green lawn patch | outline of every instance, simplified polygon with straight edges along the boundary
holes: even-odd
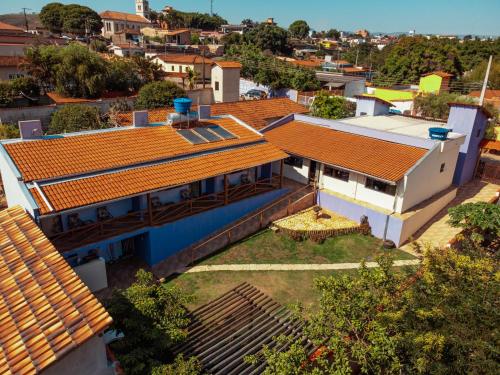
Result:
[[[290,238],[273,232],[269,230],[265,230],[253,236],[226,248],[217,254],[200,262],[199,264],[212,265],[227,264],[318,264],[359,262],[364,259],[371,261],[375,260],[377,256],[387,253],[392,254],[396,260],[416,259],[411,255],[398,249],[386,250],[382,248],[382,241],[374,237],[357,234],[351,234],[327,239],[324,243],[319,244],[309,240],[297,242]]]

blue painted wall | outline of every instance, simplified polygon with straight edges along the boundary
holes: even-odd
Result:
[[[480,108],[459,106],[452,105],[450,111],[447,126],[455,132],[466,135],[465,143],[461,146],[454,177],[453,184],[460,186],[471,180],[473,176],[480,150],[479,145],[485,134],[488,121],[488,117]]]
[[[322,207],[335,212],[359,223],[360,219],[363,215],[367,216],[374,236],[378,238],[383,238],[386,226],[387,224],[387,233],[386,238],[391,240],[399,245],[403,222],[402,221],[394,217],[355,203],[344,200],[339,197],[320,191],[318,195],[317,204]]]
[[[179,251],[197,242],[234,221],[271,202],[286,193],[285,189],[274,191],[225,206],[196,215],[185,218],[158,228],[151,228],[149,232],[149,252],[145,257],[146,262],[150,265],[154,265],[158,263]]]

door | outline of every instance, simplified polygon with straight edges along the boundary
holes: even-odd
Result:
[[[135,238],[133,237],[121,241],[122,249],[123,252],[121,257],[125,259],[133,257],[135,254]]]
[[[269,179],[271,178],[272,168],[272,164],[270,163],[268,164],[266,164],[261,167],[261,179]]]
[[[310,161],[309,170],[309,182],[311,183],[315,183],[316,181],[316,176],[317,162],[312,160]]]
[[[200,197],[201,193],[201,181],[196,181],[198,182],[191,183],[190,186],[191,196],[192,198],[196,198]]]
[[[206,180],[206,194],[213,194],[215,191],[215,178],[210,178]]]

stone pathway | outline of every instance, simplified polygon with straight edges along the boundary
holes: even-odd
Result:
[[[302,271],[316,271],[339,270],[349,270],[361,268],[361,263],[333,263],[331,264],[239,264],[217,265],[209,265],[197,266],[187,269],[184,273],[220,272],[221,271]],[[394,267],[411,266],[420,265],[420,260],[416,259],[417,260],[398,260],[394,262]],[[378,263],[374,262],[367,262],[366,265],[369,268],[374,268],[378,267]]]
[[[493,198],[500,189],[500,182],[496,181],[492,182],[480,180],[474,180],[464,186],[459,188],[456,197],[427,224],[414,234],[413,239],[421,245],[438,246],[446,246],[451,239],[460,232],[460,228],[453,228],[449,226],[447,222],[449,219],[448,208],[456,206],[465,203],[486,202]],[[401,249],[414,254],[412,244],[406,244]]]

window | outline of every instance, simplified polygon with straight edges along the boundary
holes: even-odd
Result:
[[[390,195],[394,196],[396,193],[396,186],[394,185],[390,185],[384,182],[370,178],[367,178],[365,185],[366,188],[384,193]]]
[[[106,22],[106,31],[110,32],[111,30],[111,22]]]
[[[182,73],[182,66],[179,66],[179,72]]]
[[[445,169],[445,163],[442,163],[440,167],[440,173],[443,173]]]
[[[19,78],[24,77],[24,75],[19,73],[12,73],[14,74],[9,74],[8,76],[9,80],[11,80]]]
[[[186,66],[185,68],[185,72],[189,72],[189,67]]]
[[[349,181],[349,172],[331,167],[325,165],[324,167],[323,174],[326,176],[332,177],[343,181]]]
[[[302,168],[303,166],[303,159],[298,157],[290,156],[284,160],[284,164],[299,168]]]
[[[220,87],[219,88],[219,83],[217,80],[215,83],[215,91],[219,91]]]

